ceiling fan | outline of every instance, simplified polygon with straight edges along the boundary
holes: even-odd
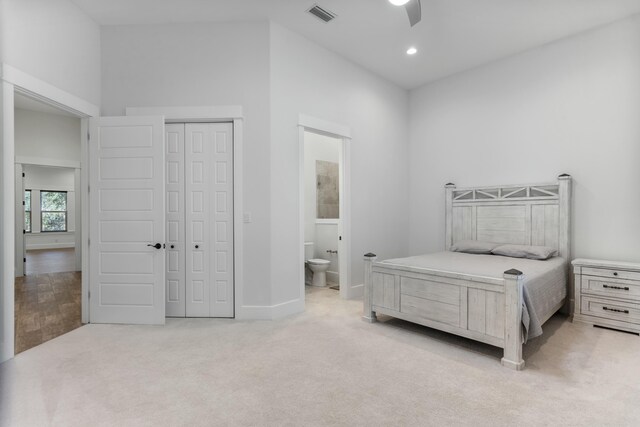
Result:
[[[420,0],[389,0],[390,3],[396,6],[404,6],[407,12],[409,19],[411,27],[417,24],[421,19],[421,7]]]

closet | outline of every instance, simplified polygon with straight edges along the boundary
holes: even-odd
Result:
[[[181,123],[177,124],[166,124],[165,130],[166,246],[166,317],[234,317],[233,238],[233,127],[231,123]]]

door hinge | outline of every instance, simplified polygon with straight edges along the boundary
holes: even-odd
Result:
[[[23,171],[22,175],[23,179],[25,177],[25,173]]]
[[[89,291],[88,291],[88,298],[89,300],[91,296],[91,292]]]
[[[23,258],[23,263],[26,263],[26,258]]]
[[[23,199],[22,204],[24,207],[26,204],[26,203]]]
[[[23,234],[26,234],[26,230],[23,229]]]
[[[342,236],[339,236],[339,240],[341,241],[342,240]]]
[[[90,139],[90,132],[88,132],[87,135],[87,140],[89,143]]]

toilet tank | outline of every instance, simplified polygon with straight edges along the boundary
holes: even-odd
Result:
[[[314,258],[314,243],[312,242],[305,242],[304,245],[304,251],[305,261]]]

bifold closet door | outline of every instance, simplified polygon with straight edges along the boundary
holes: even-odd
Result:
[[[166,124],[165,129],[165,143],[166,171],[165,175],[166,201],[167,206],[166,213],[166,254],[167,258],[166,287],[166,315],[170,317],[185,317],[186,313],[185,292],[185,184],[184,156],[185,124]]]
[[[234,317],[233,260],[233,129],[231,123],[208,123],[206,124],[185,124],[185,220],[186,228],[185,239],[186,293],[186,317]]]

